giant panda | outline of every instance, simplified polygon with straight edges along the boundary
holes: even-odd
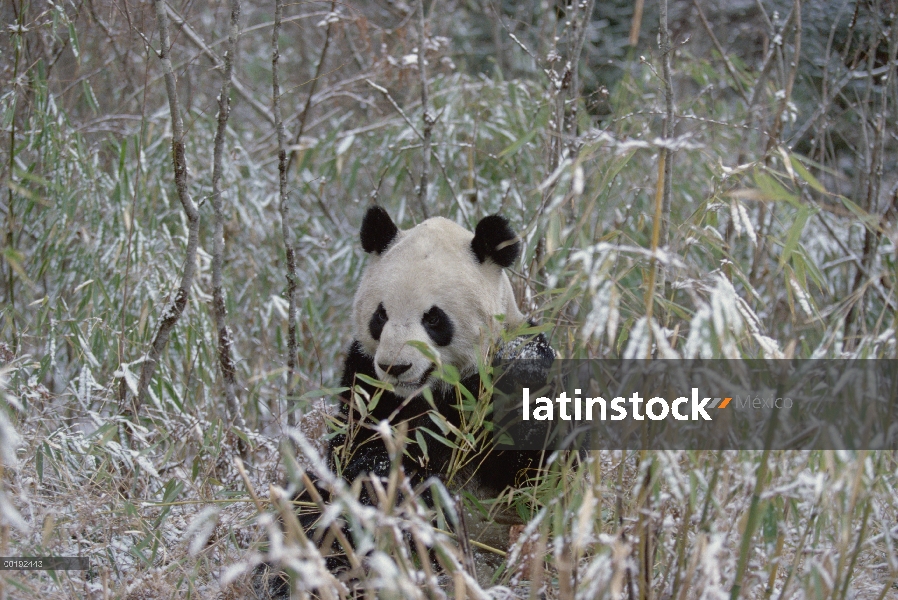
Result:
[[[547,370],[556,355],[543,334],[516,339],[502,345],[503,332],[524,329],[530,324],[518,308],[506,269],[516,262],[522,245],[504,217],[492,214],[479,221],[473,233],[452,221],[441,217],[430,218],[408,230],[399,230],[383,207],[372,205],[363,219],[360,234],[362,249],[370,255],[352,304],[353,339],[346,358],[340,386],[350,388],[341,396],[340,421],[358,421],[358,415],[351,415],[353,388],[362,388],[371,398],[377,390],[358,375],[363,375],[391,385],[393,391],[384,392],[368,418],[373,424],[388,418],[393,426],[405,420],[411,441],[419,424],[433,431],[434,425],[427,414],[431,407],[421,390],[428,386],[436,409],[454,426],[461,424],[456,388],[434,377],[436,365],[410,342],[424,342],[443,365],[452,365],[459,372],[462,385],[477,398],[481,385],[477,362],[487,357],[522,358]],[[494,497],[505,488],[520,482],[540,462],[542,452],[495,451],[487,447],[473,463],[478,469],[463,473],[460,483],[480,497]],[[341,476],[350,482],[361,476],[387,477],[390,469],[389,452],[371,427],[358,429],[354,436],[337,435],[330,443],[331,466],[337,467],[335,457],[344,457]],[[414,484],[432,476],[443,478],[453,450],[422,430],[427,449],[427,458],[416,444],[408,444],[402,466]],[[371,502],[363,485],[361,502]]]
[[[356,390],[372,399],[378,390],[368,382],[375,379],[390,385],[391,391],[384,391],[367,417],[369,426],[387,419],[393,426],[406,421],[410,442],[402,459],[402,468],[414,486],[432,476],[445,480],[453,450],[421,429],[427,448],[427,457],[414,441],[417,426],[436,429],[427,412],[433,410],[422,390],[428,388],[436,410],[456,427],[461,423],[456,387],[435,378],[436,364],[410,342],[423,342],[442,365],[452,365],[459,373],[462,385],[477,398],[482,387],[477,363],[487,358],[527,362],[516,383],[540,387],[556,355],[543,334],[514,337],[502,344],[503,334],[532,326],[518,308],[506,269],[517,260],[522,245],[506,219],[496,214],[480,220],[473,233],[446,218],[430,218],[408,230],[400,230],[381,206],[373,205],[366,211],[360,230],[361,248],[370,255],[355,294],[352,309],[353,338],[345,360],[341,382],[346,391],[341,395],[338,422],[356,428],[352,435],[336,434],[328,445],[329,466],[350,483],[361,477],[388,478],[392,462],[387,447],[373,427],[359,426],[360,416],[353,407]],[[496,497],[504,488],[521,483],[544,460],[544,452],[497,451],[486,446],[456,482],[477,497]],[[348,566],[335,545],[325,563],[334,572]],[[285,597],[288,589],[284,578],[270,579],[271,597]],[[300,516],[301,523],[313,539],[317,514]],[[359,499],[364,504],[376,504],[364,484]],[[318,493],[327,501],[328,490],[319,488]]]

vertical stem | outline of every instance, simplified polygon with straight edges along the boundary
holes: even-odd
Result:
[[[759,123],[760,131],[765,130],[760,116],[755,108],[766,88],[767,82],[773,69],[774,59],[781,50],[781,46],[784,38],[796,17],[796,2],[792,6],[783,23],[782,27],[778,29],[768,19],[769,34],[771,38],[771,42],[749,100],[746,128],[753,128],[755,120]],[[767,253],[766,231],[769,231],[767,216],[768,207],[764,202],[760,204],[758,216],[758,224],[757,244],[755,248],[749,273],[749,278],[753,285],[757,285],[756,281],[763,269]],[[764,159],[764,165],[768,164],[770,159],[769,150],[777,145],[770,140],[778,139],[779,133],[773,134],[765,132],[768,136]],[[775,206],[770,211],[769,223],[772,229],[775,217]],[[775,131],[772,123],[769,132]],[[740,162],[742,157],[740,152]]]
[[[434,121],[429,109],[425,54],[426,40],[424,13],[424,0],[419,0],[418,5],[419,27],[419,43],[417,59],[421,81],[421,93],[423,116],[422,144],[423,150],[423,161],[420,185],[418,191],[418,199],[424,218],[428,218],[426,202],[429,179],[429,171],[431,156],[431,138],[432,126]]]
[[[586,0],[586,3],[576,4],[578,15],[572,21],[574,32],[569,51],[572,72],[570,89],[568,95],[570,104],[565,114],[565,121],[564,134],[569,135],[569,155],[573,158],[579,149],[578,134],[578,103],[580,95],[579,62],[585,42],[589,23],[593,13],[595,0]]]
[[[7,313],[11,329],[12,351],[17,353],[18,347],[15,314],[15,296],[14,289],[15,283],[14,270],[10,261],[11,257],[5,261],[7,266],[7,295],[9,304]],[[15,249],[15,219],[13,186],[8,186],[7,233],[6,247],[10,253]],[[15,160],[16,112],[18,93],[16,88],[12,100],[12,115],[9,138],[9,172],[8,176],[11,183],[13,179]],[[14,86],[18,87],[18,78],[21,53],[22,33],[24,26],[24,6],[17,15],[18,30],[15,36],[15,41],[13,81]],[[15,12],[16,6],[14,1],[12,5]]]
[[[550,133],[548,171],[553,173],[563,161],[566,147],[569,158],[573,159],[578,151],[577,126],[577,103],[580,94],[579,79],[579,61],[586,38],[587,29],[594,7],[594,0],[586,0],[582,3],[575,3],[570,6],[571,13],[570,24],[566,29],[567,41],[566,61],[560,74],[554,73],[554,67],[549,81],[554,97],[554,115],[551,120],[553,131]],[[543,190],[542,207],[547,204],[554,190],[554,184]]]
[[[762,455],[750,503],[745,530],[741,541],[735,576],[730,592],[730,600],[735,600],[740,597],[744,575],[752,549],[752,541],[759,519],[761,495],[767,477],[770,449],[765,449]]]
[[[877,205],[883,174],[883,163],[885,152],[885,129],[889,95],[896,73],[895,62],[898,57],[898,27],[893,23],[889,40],[889,68],[880,86],[882,96],[878,115],[868,120],[874,123],[872,129],[872,138],[865,153],[867,160],[867,169],[863,176],[865,195],[862,208],[881,219],[881,213]],[[881,223],[874,226],[869,225],[865,227],[863,248],[861,257],[852,286],[853,304],[846,318],[844,331],[848,349],[857,348],[856,338],[863,332],[863,322],[865,309],[864,300],[869,283],[876,276],[872,273],[882,233]],[[879,38],[870,44],[867,72],[872,73],[879,43]],[[862,106],[872,106],[873,74],[868,76],[868,85]],[[868,119],[863,115],[863,126],[866,131]],[[870,140],[869,135],[865,135],[864,140]]]
[[[783,125],[783,116],[791,99],[792,90],[796,76],[800,57],[802,24],[801,19],[801,0],[795,0],[790,14],[791,18],[781,32],[784,38],[793,19],[795,30],[793,41],[794,46],[792,54],[791,68],[789,73],[782,72],[784,93],[778,104],[769,136],[767,147],[767,153],[779,146]],[[784,50],[784,44],[776,45],[776,52],[781,55]]]
[[[125,361],[125,339],[127,310],[130,292],[129,285],[132,260],[134,225],[140,184],[143,168],[143,143],[146,133],[146,110],[150,53],[150,46],[146,46],[143,96],[141,106],[141,124],[136,145],[136,153],[137,167],[134,179],[134,189],[131,200],[130,223],[128,227],[125,257],[125,271],[123,279],[122,309],[120,314],[119,359],[120,363]],[[121,403],[126,402],[128,389],[126,379],[122,377],[119,388],[119,399]]]
[[[289,219],[289,208],[287,200],[287,180],[288,162],[286,148],[286,137],[281,114],[280,100],[279,63],[279,38],[283,9],[282,0],[276,0],[274,24],[272,38],[272,79],[273,111],[278,143],[279,194],[280,199],[279,208],[286,255],[287,271],[288,325],[287,352],[287,381],[286,398],[287,422],[289,427],[295,427],[297,422],[294,408],[290,404],[295,383],[297,346],[296,333],[296,292],[298,285],[296,269],[296,260]]]
[[[674,97],[671,79],[671,54],[672,50],[668,25],[668,0],[660,0],[660,49],[662,56],[662,78],[664,83],[665,105],[665,114],[662,125],[662,137],[666,142],[672,137],[674,116]],[[667,247],[669,240],[669,226],[671,207],[671,188],[673,157],[669,148],[662,148],[664,167],[662,206],[662,213],[660,225],[659,240],[660,246]],[[664,277],[662,272],[662,290],[664,286],[663,281]]]
[[[759,522],[762,508],[761,496],[768,479],[770,452],[779,418],[779,411],[773,411],[773,415],[767,425],[764,441],[764,447],[753,490],[737,561],[736,570],[730,592],[730,600],[736,600],[740,597],[744,577],[753,548],[752,540]]]
[[[157,365],[159,357],[167,344],[171,331],[180,319],[188,300],[195,272],[199,227],[199,211],[189,192],[187,177],[188,170],[184,142],[184,128],[177,91],[177,84],[170,57],[171,43],[169,33],[168,20],[164,0],[154,0],[160,40],[159,56],[162,64],[172,122],[172,152],[175,184],[180,201],[188,222],[188,240],[180,284],[171,303],[164,309],[160,319],[160,324],[141,371],[136,402],[133,408],[135,418],[138,415]]]
[[[658,178],[655,197],[655,209],[654,213],[651,243],[651,255],[649,271],[649,279],[646,291],[646,325],[651,337],[653,330],[652,324],[657,272],[658,268],[656,254],[658,250],[661,232],[661,226],[663,215],[663,192],[666,181],[666,163],[667,155],[666,148],[661,148],[659,153],[658,172]],[[652,355],[652,344],[649,344],[646,358],[650,359]]]
[[[640,561],[639,567],[642,577],[639,596],[641,600],[652,600],[652,581],[654,560],[652,516],[652,496],[653,476],[655,469],[654,459],[649,459],[648,451],[642,451],[639,463],[647,465],[637,500],[638,514],[638,529],[639,533],[638,554]]]
[[[295,137],[292,144],[293,148],[288,155],[285,170],[288,173],[297,154],[296,148],[299,144],[306,127],[308,116],[319,79],[321,78],[323,68],[329,47],[331,38],[333,23],[328,19],[327,25],[325,33],[325,38],[318,64],[316,68],[315,74],[310,84],[310,89],[303,108],[299,118],[299,126]],[[336,2],[331,2],[331,12],[335,11],[336,6]],[[277,32],[280,28],[280,24],[276,19],[275,29]],[[276,128],[283,127],[283,124],[279,125],[275,123]],[[278,53],[277,45],[274,50]]]
[[[665,284],[665,275],[660,271],[657,259],[658,248],[667,246],[669,237],[670,203],[672,171],[672,154],[665,144],[659,149],[658,178],[656,191],[651,246],[652,254],[650,262],[648,286],[646,292],[646,325],[651,339],[654,331],[652,323],[656,281],[664,294]],[[668,24],[668,7],[667,0],[660,0],[659,13],[659,47],[662,58],[662,77],[665,95],[665,110],[661,137],[664,142],[669,141],[672,132],[674,113],[674,99],[671,81],[670,60],[671,45]],[[652,357],[652,344],[649,344],[647,359]]]
[[[639,33],[641,28],[641,24],[644,8],[644,0],[636,0],[634,10],[628,41],[629,46],[634,47],[638,44]]]
[[[236,369],[231,352],[232,344],[231,336],[226,322],[227,314],[222,286],[222,269],[224,246],[223,228],[224,222],[220,182],[221,176],[223,147],[230,110],[230,94],[233,70],[239,36],[240,0],[230,0],[230,22],[228,44],[224,57],[223,81],[218,100],[219,107],[213,153],[212,193],[211,198],[214,216],[212,268],[213,310],[217,331],[219,363],[226,400],[231,421],[241,428],[245,426],[237,398]]]

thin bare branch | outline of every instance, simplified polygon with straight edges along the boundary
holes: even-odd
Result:
[[[383,94],[384,96],[390,103],[416,135],[418,137],[423,141],[423,135],[415,126],[411,120],[399,105],[386,88],[376,84],[369,79],[365,79],[365,82],[376,90]]]
[[[211,199],[214,215],[212,267],[212,281],[213,311],[217,332],[219,364],[222,376],[222,381],[231,422],[235,423],[239,428],[244,428],[245,424],[237,397],[236,368],[232,355],[232,344],[231,335],[227,325],[227,313],[222,285],[222,270],[224,247],[224,219],[221,194],[222,155],[228,120],[230,115],[230,94],[234,63],[236,57],[239,34],[239,24],[241,9],[240,0],[230,0],[230,20],[228,44],[224,57],[224,66],[223,81],[218,100],[217,126],[213,148],[212,194]]]
[[[646,327],[652,336],[654,331],[652,324],[655,297],[656,281],[659,277],[658,273],[659,269],[657,258],[657,254],[660,244],[661,226],[663,222],[663,191],[667,182],[665,175],[666,171],[666,161],[668,154],[667,149],[661,148],[659,152],[658,173],[658,180],[656,189],[651,241],[651,247],[652,253],[649,268],[648,281],[645,294],[646,312]],[[652,355],[651,343],[648,348],[648,354],[645,358],[650,359]],[[661,0],[663,4],[667,0]]]
[[[334,22],[331,18],[327,18],[327,25],[325,33],[325,38],[318,64],[314,76],[310,82],[310,89],[302,111],[299,117],[299,126],[297,132],[291,145],[291,149],[286,164],[286,171],[288,173],[297,154],[297,148],[306,129],[306,123],[318,82],[322,75],[322,71],[327,55],[331,40],[332,29]],[[335,12],[336,2],[331,2],[331,13]],[[279,25],[274,25],[279,29]]]
[[[423,158],[420,184],[418,190],[418,200],[424,219],[428,218],[427,203],[427,190],[429,182],[429,171],[431,155],[431,142],[432,128],[434,121],[429,108],[427,79],[425,54],[426,50],[426,37],[424,13],[424,0],[419,0],[418,4],[419,26],[419,42],[417,59],[421,83],[421,93],[423,130]]]
[[[159,357],[166,346],[172,330],[179,320],[187,303],[194,277],[198,244],[199,220],[198,209],[189,192],[187,177],[188,171],[184,141],[184,128],[177,91],[177,84],[170,57],[171,46],[167,13],[164,0],[154,0],[160,43],[159,55],[162,65],[172,122],[172,149],[175,183],[179,199],[186,216],[188,224],[188,239],[180,284],[171,302],[163,311],[155,337],[141,369],[137,398],[133,407],[134,417],[137,417],[147,394],[149,385],[155,371]]]
[[[662,139],[666,141],[673,137],[675,112],[674,107],[675,102],[671,74],[671,57],[672,47],[668,22],[668,0],[661,0],[659,15],[659,45],[662,61],[662,79],[664,87],[665,111],[662,127]],[[674,154],[672,148],[666,145],[659,149],[659,175],[662,185],[661,208],[661,214],[656,213],[656,219],[659,215],[657,246],[653,238],[653,257],[659,247],[666,248],[669,243],[669,234],[671,210],[671,188],[673,173]],[[658,275],[659,287],[666,297],[666,277],[663,271]],[[657,263],[652,266],[653,271],[657,267]],[[651,319],[647,325],[651,330]]]
[[[572,72],[571,77],[571,84],[568,91],[568,105],[565,117],[564,134],[568,135],[569,145],[569,154],[572,158],[578,151],[578,104],[580,97],[579,62],[585,42],[592,13],[593,13],[595,0],[589,0],[584,4],[578,4],[577,15],[572,24],[573,28],[569,52]]]
[[[792,26],[793,20],[800,17],[796,12],[797,3],[794,2],[780,29],[768,18],[761,1],[757,0],[757,5],[768,27],[770,39],[770,44],[750,97],[746,124],[751,128],[759,117],[755,107],[767,86],[767,81],[772,73],[775,60],[782,57],[784,38]],[[768,208],[766,204],[762,204],[759,209],[757,238],[758,242],[755,248],[749,278],[754,281],[768,253],[768,244],[766,240],[767,227],[772,227],[776,206],[770,208],[770,216],[768,220]],[[788,105],[784,103],[779,103],[777,115],[770,127],[760,127],[766,136],[766,144],[763,162],[768,165],[772,153],[780,144],[782,129],[782,112]],[[783,88],[787,85],[787,74],[782,72]],[[797,51],[794,56],[796,66],[800,57]],[[800,33],[796,33],[797,39],[800,46]]]
[[[18,350],[18,337],[16,323],[15,272],[11,261],[5,261],[7,266],[7,286],[8,310],[3,311],[9,320],[11,331],[11,338],[14,350]],[[16,128],[16,111],[18,107],[18,93],[14,93],[12,101],[12,115],[9,134],[8,177],[13,180],[15,164]],[[8,185],[8,194],[6,247],[13,250],[16,248],[15,233],[17,228],[15,214],[13,187]],[[17,14],[17,34],[13,37],[15,47],[14,58],[13,81],[18,81],[21,57],[21,49],[24,42],[21,35],[24,25],[24,9]]]
[[[204,41],[200,35],[171,7],[167,7],[167,12],[172,20],[184,33],[188,40],[192,43],[206,56],[210,59],[217,68],[222,69],[226,68],[224,63],[227,59],[227,56],[223,62],[218,56]],[[274,118],[263,103],[259,102],[248,88],[238,79],[232,77],[232,84],[235,91],[269,122],[274,123]]]
[[[134,178],[134,186],[131,201],[130,214],[132,219],[137,213],[137,204],[143,172],[144,141],[147,122],[147,95],[149,87],[150,46],[145,46],[146,56],[144,62],[143,95],[141,105],[140,126],[136,156],[136,174]],[[135,228],[132,221],[127,228],[127,238],[125,256],[125,271],[123,281],[122,306],[120,316],[120,334],[118,347],[120,363],[125,361],[126,319],[130,296],[130,276],[133,259],[133,241]],[[120,380],[119,391],[119,401],[124,404],[128,398],[128,388],[126,379],[124,377]]]
[[[698,0],[693,0],[693,4],[697,11],[701,22],[713,45],[720,55],[726,69],[732,80],[737,91],[747,104],[749,99],[742,85],[742,83],[738,77],[728,55],[724,50],[713,31],[704,13]]]
[[[888,41],[889,47],[888,71],[886,77],[878,83],[872,75],[867,80],[867,86],[864,100],[859,106],[866,107],[875,107],[872,97],[874,87],[880,90],[880,102],[878,114],[867,117],[865,107],[860,114],[864,137],[864,155],[867,168],[863,174],[862,185],[865,193],[862,208],[872,214],[879,216],[882,212],[878,204],[884,169],[885,142],[886,136],[886,116],[888,112],[889,96],[888,92],[896,75],[895,64],[898,57],[898,36],[893,25]],[[864,240],[861,262],[855,275],[852,297],[856,298],[846,318],[845,325],[846,346],[851,349],[856,347],[856,338],[863,330],[863,320],[866,309],[865,298],[867,288],[876,285],[877,274],[869,275],[873,270],[882,236],[881,222],[875,227],[866,226],[864,234]],[[882,39],[876,34],[869,46],[867,72],[873,74],[875,63],[875,58]]]
[[[780,99],[768,139],[768,151],[778,146],[783,124],[783,117],[791,100],[792,91],[797,74],[800,57],[802,27],[801,14],[801,0],[794,0],[792,12],[795,31],[793,41],[792,61],[791,61],[789,73],[784,75],[785,79],[784,92]]]
[[[273,100],[272,109],[278,142],[279,198],[279,209],[286,256],[287,272],[288,327],[287,348],[287,383],[286,394],[288,427],[295,427],[297,419],[296,412],[291,403],[296,377],[297,335],[297,312],[296,293],[298,285],[295,249],[289,217],[287,182],[288,162],[286,146],[286,135],[281,115],[279,69],[279,39],[283,7],[282,0],[276,0],[274,23],[272,37],[272,94]]]
[[[422,133],[418,130],[405,112],[399,105],[386,88],[376,84],[369,79],[365,79],[366,83],[384,95],[384,96],[390,103],[417,137],[423,141],[424,137]],[[443,175],[445,180],[451,191],[457,205],[465,221],[470,224],[470,218],[461,198],[456,192],[455,188],[439,155],[434,153],[432,157],[437,163]]]
[[[782,44],[781,35],[787,31],[791,24],[795,14],[794,4],[786,18],[783,26],[779,32],[775,31],[771,23],[770,26],[771,43],[762,65],[761,71],[757,79],[749,101],[749,119],[752,119],[752,113],[753,107],[757,104],[773,66],[773,60],[776,55],[778,47]]]

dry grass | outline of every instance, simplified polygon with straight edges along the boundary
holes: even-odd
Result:
[[[624,47],[632,23],[629,3],[600,3],[584,31],[581,18],[533,1],[500,6],[501,21],[469,4],[425,12],[429,151],[423,149],[418,5],[289,5],[280,44],[283,114],[291,160],[286,191],[296,252],[297,355],[289,381],[286,284],[275,132],[271,115],[271,6],[245,1],[241,49],[234,66],[234,104],[222,155],[223,296],[243,425],[236,425],[221,381],[212,297],[212,152],[220,72],[209,67],[227,37],[227,14],[181,6],[191,35],[175,19],[172,54],[185,120],[188,188],[201,214],[196,269],[185,310],[161,356],[140,411],[130,413],[144,358],[180,282],[188,233],[172,178],[170,117],[158,59],[143,43],[158,44],[151,6],[96,1],[80,4],[15,2],[0,9],[10,33],[0,38],[3,222],[0,322],[0,555],[89,555],[90,572],[0,572],[0,598],[253,598],[253,567],[265,560],[293,574],[299,598],[314,585],[322,596],[665,599],[889,598],[898,596],[898,461],[892,452],[604,452],[558,459],[541,479],[488,505],[465,498],[466,526],[505,555],[458,541],[456,499],[434,481],[435,508],[427,510],[395,469],[383,509],[358,506],[357,490],[333,480],[334,506],[326,518],[347,520],[366,564],[355,583],[335,581],[297,527],[288,502],[306,473],[328,480],[320,464],[327,429],[320,398],[331,398],[347,342],[351,292],[365,262],[356,240],[358,221],[369,199],[376,199],[405,227],[437,213],[467,223],[500,210],[523,236],[523,259],[512,275],[523,308],[551,327],[552,344],[567,358],[658,357],[896,359],[896,195],[896,29],[894,0],[831,8],[827,2],[805,2],[797,20],[788,2],[762,2],[738,18],[700,1],[709,23],[687,44],[690,3],[671,5],[673,138],[660,141],[666,76],[655,38],[654,5],[646,5],[638,48]],[[653,253],[660,147],[672,164],[667,248]],[[285,425],[293,407],[303,413],[299,434]],[[422,192],[422,155],[433,157]],[[568,72],[565,57],[582,57]],[[432,547],[436,562],[419,559]]]

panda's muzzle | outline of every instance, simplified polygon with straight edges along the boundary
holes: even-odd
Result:
[[[377,363],[380,369],[387,374],[398,378],[401,375],[409,370],[413,366],[410,363],[406,364],[387,364]]]

